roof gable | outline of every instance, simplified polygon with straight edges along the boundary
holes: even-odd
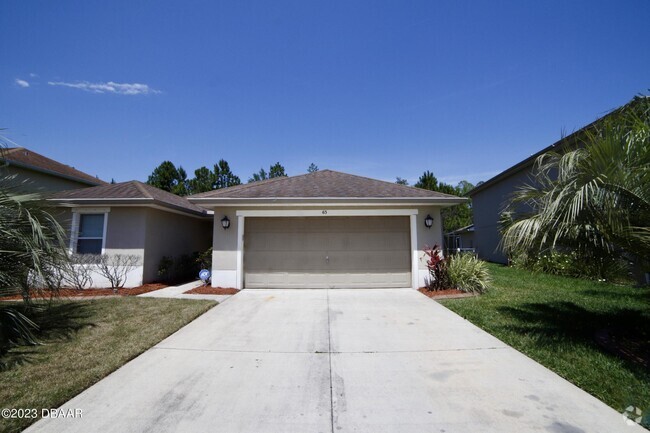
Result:
[[[23,147],[17,147],[15,148],[9,148],[4,151],[0,151],[0,160],[4,160],[10,165],[14,165],[37,171],[44,172],[53,175],[62,177],[91,185],[99,185],[106,184],[106,182],[98,178],[44,156]]]
[[[211,191],[194,195],[187,197],[191,201],[196,200],[219,199],[291,199],[305,198],[320,199],[394,199],[398,198],[431,199],[460,199],[455,196],[432,191],[335,171],[331,170],[322,170],[311,173],[289,177],[280,177]]]
[[[195,214],[205,214],[205,210],[189,202],[187,199],[138,181],[131,181],[113,184],[107,184],[95,187],[64,191],[52,194],[48,198],[48,200],[59,202],[66,202],[79,204],[85,202],[112,202],[117,203],[130,202],[134,204],[151,203]]]

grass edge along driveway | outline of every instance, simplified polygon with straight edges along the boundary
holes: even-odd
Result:
[[[439,301],[443,305],[601,400],[621,413],[630,405],[643,411],[642,425],[650,429],[650,371],[639,364],[611,353],[596,342],[597,336],[614,329],[620,336],[634,336],[633,340],[650,341],[650,288],[638,288],[542,274],[489,263],[493,281],[490,292],[480,297]]]
[[[19,361],[6,371],[0,371],[0,400],[3,408],[29,409],[36,408],[40,414],[42,408],[56,408],[156,344],[217,304],[213,301],[136,298],[112,298],[87,301],[55,301],[47,311],[39,314],[35,318],[41,327],[38,338],[41,345],[33,347],[21,347],[13,349],[5,360]],[[0,419],[0,432],[19,432],[38,419]]]

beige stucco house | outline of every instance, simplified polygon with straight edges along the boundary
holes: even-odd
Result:
[[[138,265],[129,272],[125,287],[132,287],[159,280],[158,267],[163,256],[174,257],[208,249],[211,245],[212,217],[208,212],[190,203],[186,199],[137,181],[103,185],[90,188],[62,191],[49,196],[47,201],[58,209],[57,218],[68,234],[69,252],[83,254],[132,255],[138,257]],[[108,287],[108,282],[95,271],[92,287]]]
[[[361,288],[384,287],[417,288],[423,286],[428,274],[422,250],[425,246],[444,243],[439,209],[461,203],[466,199],[440,193],[328,170],[303,175],[276,178],[203,193],[187,197],[190,202],[214,213],[212,282],[214,286],[245,288]]]
[[[85,188],[106,184],[106,182],[72,167],[46,157],[23,147],[14,147],[16,148],[0,149],[0,174],[4,182],[10,182],[13,188],[21,192],[36,193],[44,193],[74,189]]]
[[[69,233],[69,248],[72,253],[130,254],[140,257],[140,265],[130,273],[126,288],[157,280],[158,264],[163,256],[176,256],[206,249],[213,245],[212,284],[216,287],[256,288],[331,288],[380,287],[418,288],[424,285],[428,274],[422,250],[426,246],[443,243],[440,209],[460,203],[466,199],[440,193],[328,170],[299,176],[282,177],[216,190],[183,198],[136,181],[56,193],[47,200],[61,210],[60,218]],[[95,287],[105,287],[107,282],[97,275],[93,278]]]

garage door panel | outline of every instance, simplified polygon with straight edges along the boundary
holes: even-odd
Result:
[[[345,271],[352,272],[359,271],[386,272],[391,271],[396,272],[408,270],[410,266],[410,262],[409,257],[398,257],[391,251],[366,251],[362,252],[352,251],[342,251],[330,256],[330,266],[332,272],[339,271]]]
[[[301,234],[290,232],[274,232],[270,233],[256,233],[248,237],[244,247],[248,250],[273,251],[323,251],[323,245],[328,242],[328,235],[325,233],[309,233]]]
[[[321,273],[282,272],[265,272],[263,273],[251,272],[246,274],[246,288],[325,288],[321,282],[326,278],[326,275]]]
[[[366,232],[361,233],[351,233],[346,236],[336,236],[330,237],[329,244],[329,251],[356,251],[379,250],[385,250],[396,251],[396,246],[407,245],[410,241],[410,236],[403,233],[392,233],[394,232],[378,233],[373,236]]]
[[[411,283],[410,278],[410,273],[399,272],[397,273],[385,272],[381,273],[369,272],[359,272],[357,273],[345,273],[341,274],[337,273],[330,274],[330,280],[333,287],[360,288],[366,288],[370,287],[377,288],[393,288],[397,287],[402,288],[410,287]]]
[[[260,273],[261,272],[293,271],[295,272],[302,271],[306,272],[322,270],[324,259],[322,252],[304,251],[290,253],[277,251],[248,251],[246,261],[249,270]]]
[[[409,287],[411,282],[410,263],[410,234],[408,217],[329,217],[279,218],[247,218],[244,243],[244,286],[250,288],[284,288]]]

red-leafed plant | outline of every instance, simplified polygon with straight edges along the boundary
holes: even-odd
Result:
[[[447,269],[447,261],[443,256],[441,248],[437,244],[432,247],[426,246],[423,250],[427,257],[426,265],[427,265],[430,275],[428,283],[428,290],[443,290],[450,287]]]

